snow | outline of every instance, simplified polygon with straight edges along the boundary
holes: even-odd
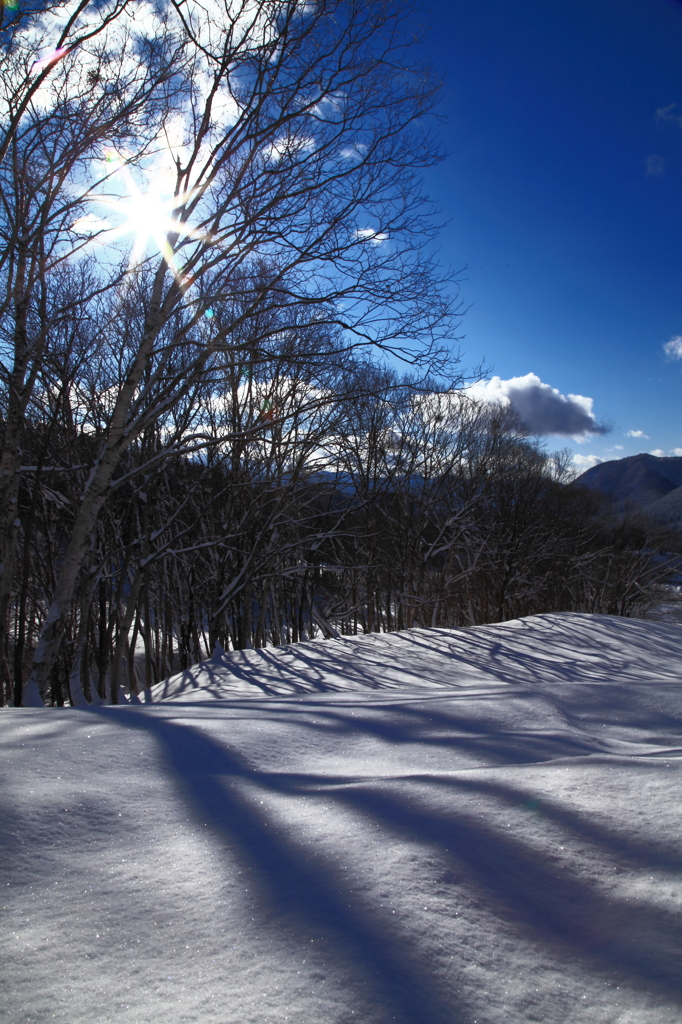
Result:
[[[462,631],[421,629],[220,655],[154,689],[152,705],[79,709],[10,709],[0,715],[2,928],[0,1018],[6,1022],[258,1024],[291,1020],[297,1024],[526,1024],[678,1024],[682,1018],[680,784],[682,749],[682,632],[677,624],[557,613]]]
[[[646,612],[644,617],[653,621],[682,624],[682,585],[680,585],[681,576],[678,572],[675,578],[677,582],[660,587],[660,599],[650,608]]]

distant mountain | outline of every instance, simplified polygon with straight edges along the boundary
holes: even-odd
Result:
[[[605,494],[622,507],[646,508],[647,514],[668,525],[682,525],[682,457],[659,457],[643,453],[635,456],[596,465],[577,478],[576,484]]]

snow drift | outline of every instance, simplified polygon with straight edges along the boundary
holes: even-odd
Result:
[[[682,1017],[680,786],[682,747],[682,632],[677,625],[560,613],[462,631],[417,630],[221,655],[154,688],[152,705],[90,709],[7,710],[0,718],[4,783],[2,801],[3,974],[0,1013],[7,1022],[174,1022],[338,1024],[495,1024],[538,1021],[548,1024],[677,1024]]]

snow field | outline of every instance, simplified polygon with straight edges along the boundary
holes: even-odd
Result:
[[[13,1024],[26,1022],[260,1024],[264,1022],[398,1024],[678,1024],[682,1018],[680,785],[682,701],[682,634],[676,626],[595,616],[553,615],[458,632],[425,630],[220,656],[156,689],[152,706],[88,709],[12,709],[0,716],[0,763],[2,767],[2,925],[0,1017]]]

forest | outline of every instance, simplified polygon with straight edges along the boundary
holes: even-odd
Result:
[[[652,601],[662,575],[640,527],[612,514],[598,497],[573,485],[566,453],[548,454],[509,407],[478,402],[466,391],[478,371],[463,369],[457,348],[461,318],[456,276],[441,269],[434,246],[439,218],[422,189],[421,172],[441,158],[432,117],[438,78],[417,59],[408,5],[372,0],[247,0],[213,3],[112,0],[3,7],[2,132],[0,139],[0,700],[15,707],[133,701],[148,686],[210,655],[215,648],[240,649],[415,626],[458,627],[558,609],[636,615]]]

